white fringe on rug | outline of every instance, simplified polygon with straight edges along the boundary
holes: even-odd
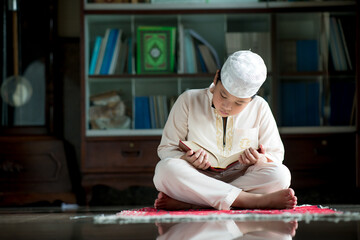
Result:
[[[360,212],[345,212],[323,213],[290,213],[286,212],[278,214],[261,214],[253,213],[231,214],[227,214],[221,213],[217,214],[197,215],[183,214],[185,215],[173,215],[169,214],[159,215],[143,216],[144,212],[133,210],[133,215],[126,214],[126,211],[123,211],[118,214],[110,215],[100,215],[94,217],[94,223],[99,224],[112,224],[116,223],[120,224],[135,223],[166,222],[189,222],[212,221],[222,221],[226,220],[243,221],[291,221],[295,220],[300,221],[304,221],[307,223],[311,221],[329,221],[333,222],[346,221],[351,221],[360,220]]]

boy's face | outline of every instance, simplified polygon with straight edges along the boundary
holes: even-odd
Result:
[[[252,99],[250,98],[238,98],[230,94],[224,87],[221,82],[222,81],[217,80],[219,72],[218,71],[214,79],[214,84],[215,86],[212,92],[213,92],[213,103],[218,112],[222,117],[226,117],[238,114],[239,113],[245,108]]]

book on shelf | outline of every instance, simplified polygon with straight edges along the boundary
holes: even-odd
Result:
[[[108,73],[110,74],[114,74],[119,75],[125,73],[123,72],[127,72],[127,69],[125,69],[126,65],[128,61],[128,43],[127,39],[125,39],[121,41],[119,45],[119,52],[116,54],[118,54],[114,63],[114,69],[110,69],[112,70]]]
[[[198,68],[198,72],[207,73],[208,71],[208,69],[207,69],[203,55],[201,53],[199,46],[200,45],[197,41],[195,44],[195,45],[197,60],[198,64],[199,62]]]
[[[198,33],[192,29],[184,29],[181,25],[179,28],[179,71],[182,73],[194,73],[205,72],[214,73],[218,69],[220,69],[220,62],[218,54],[214,47],[204,38]],[[204,56],[203,49],[206,48],[206,56]]]
[[[160,129],[164,127],[169,113],[169,106],[167,96],[163,95],[153,95],[149,96],[139,96],[135,97],[135,129]]]
[[[202,58],[205,64],[207,71],[207,72],[211,73],[215,73],[219,68],[218,68],[216,63],[214,59],[211,54],[210,50],[206,45],[200,44],[198,46],[200,54],[201,54],[201,58]]]
[[[351,60],[347,44],[345,37],[344,31],[342,25],[341,19],[337,19],[339,28],[340,38],[341,36],[341,42],[344,44],[342,44],[344,49],[343,49],[344,51],[349,69],[351,70],[353,69]]]
[[[105,34],[100,43],[101,36],[96,37],[96,47],[98,50],[95,49],[95,45],[93,52],[99,51],[98,53],[93,55],[91,61],[91,66],[88,74],[100,74],[104,75],[113,74],[133,73],[132,67],[134,66],[132,52],[133,54],[133,48],[131,38],[127,39],[122,29],[110,28],[105,30]]]
[[[301,72],[308,71],[318,71],[319,69],[319,58],[318,41],[316,40],[297,40],[296,43],[296,66],[297,71]]]
[[[109,74],[109,71],[115,50],[116,43],[120,44],[119,34],[122,32],[118,30],[120,29],[110,29],[110,31],[109,36],[107,41],[103,59],[102,64],[100,69],[100,73],[101,75],[105,75]]]
[[[191,29],[189,29],[189,32],[194,39],[201,44],[207,46],[209,49],[211,53],[211,55],[215,62],[218,69],[220,69],[221,66],[219,57],[217,52],[213,46],[203,37],[197,32],[195,30]]]
[[[99,54],[100,49],[102,41],[102,36],[96,36],[94,45],[90,62],[89,71],[89,75],[91,75],[95,74],[95,70],[97,61]]]
[[[351,60],[350,57],[347,45],[347,41],[346,43],[344,33],[341,23],[341,22],[338,21],[336,17],[330,17],[329,21],[330,29],[330,36],[329,41],[330,51],[330,55],[332,60],[333,66],[335,71],[345,71],[352,68]]]
[[[297,51],[296,50],[296,41],[294,40],[283,40],[280,42],[280,46],[281,46],[279,50],[280,54],[279,58],[280,60],[280,68],[282,72],[294,72],[297,70],[296,55]]]
[[[128,39],[128,43],[127,47],[128,51],[127,56],[127,64],[126,62],[127,72],[129,74],[133,74],[135,73],[134,68],[135,65],[134,60],[135,59],[133,55],[134,49],[133,39],[130,36]]]
[[[110,63],[108,70],[106,74],[113,74],[115,73],[115,69],[118,68],[119,62],[121,62],[123,57],[124,53],[125,50],[123,46],[124,44],[124,35],[122,30],[120,29],[119,29],[115,39],[113,51],[111,54]]]
[[[150,129],[151,127],[150,113],[149,106],[149,98],[146,96],[136,96],[135,99],[135,117],[134,115],[135,121],[135,129]]]
[[[194,152],[199,151],[197,150],[202,149],[206,151],[208,155],[208,161],[210,162],[211,166],[209,170],[216,171],[223,171],[230,168],[235,164],[241,164],[239,163],[240,155],[242,154],[244,150],[236,153],[227,157],[225,157],[216,153],[194,141],[185,141],[179,140],[179,145],[178,143],[179,148],[185,152],[191,150]],[[250,146],[256,149],[258,149],[258,146]]]
[[[319,70],[325,72],[326,74],[329,70],[329,21],[329,17],[330,13],[329,12],[325,12],[321,14],[321,16],[319,42],[320,50],[319,48],[320,54],[320,58],[319,56],[320,61]]]
[[[106,47],[110,32],[111,29],[109,27],[107,30],[106,28],[105,34],[102,41],[99,52],[96,64],[95,73],[93,74],[100,74],[100,70],[102,66],[103,61]]]
[[[311,40],[303,40],[282,40],[280,46],[280,68],[282,72],[301,72],[318,71],[320,67],[319,62],[319,50],[318,41],[310,39]]]
[[[184,28],[183,24],[179,24],[178,27],[178,53],[177,51],[178,59],[178,63],[177,69],[179,74],[185,73],[185,55],[184,32]]]
[[[151,128],[153,129],[160,128],[160,126],[157,126],[158,118],[157,112],[157,108],[154,106],[156,105],[155,98],[154,96],[149,96],[149,108],[150,112]]]
[[[346,126],[350,125],[353,121],[353,115],[352,111],[355,103],[354,101],[356,96],[355,93],[355,81],[352,79],[342,79],[336,80],[332,79],[330,83],[330,109],[329,124],[335,126],[340,126],[338,125]]]
[[[356,21],[355,16],[347,15],[343,15],[341,16],[337,16],[337,19],[341,35],[342,42],[343,42],[346,59],[348,64],[348,68],[349,70],[353,70],[354,68],[354,64],[352,63],[356,62],[356,34],[354,34],[353,29],[353,23]]]
[[[173,73],[175,69],[175,54],[176,32],[176,27],[166,26],[139,26],[137,29],[137,74],[156,73]]]
[[[321,121],[322,107],[322,102],[320,98],[320,83],[317,81],[284,81],[281,85],[281,126],[319,126]]]
[[[263,59],[269,70],[272,70],[271,63],[271,51],[270,32],[227,32],[225,35],[225,41],[227,54],[228,56],[237,51],[242,50],[250,50],[255,53],[259,54]]]
[[[163,95],[151,95],[150,97],[149,95],[151,123],[153,129],[159,129],[164,127],[169,113],[169,109],[168,105],[167,96]]]
[[[189,73],[192,74],[197,73],[197,68],[196,53],[195,44],[193,39],[190,33],[190,30],[188,29],[184,29],[184,50],[185,48],[184,55],[185,55],[184,58],[185,63],[184,66],[185,73]]]

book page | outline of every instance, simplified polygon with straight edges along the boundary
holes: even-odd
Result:
[[[217,156],[219,160],[220,164],[219,163],[219,168],[226,168],[226,167],[234,162],[238,161],[240,158],[240,156],[244,151],[245,150],[241,151],[230,156],[226,157],[221,156]]]
[[[182,141],[180,140],[179,142],[179,146],[182,150],[186,152],[190,150],[192,150],[195,152],[199,150],[200,149],[204,149],[208,154],[208,160],[210,163],[212,167],[219,167],[219,160],[218,160],[216,155],[209,150],[203,147],[195,142],[191,141]]]
[[[181,141],[180,139],[179,143],[179,147],[186,152],[190,150],[190,149],[194,151],[194,152],[200,149],[204,149],[208,154],[208,159],[211,164],[212,169],[213,168],[219,168],[224,169],[228,167],[231,164],[239,160],[240,156],[244,150],[234,154],[228,157],[225,157],[212,152],[208,149],[193,141]]]

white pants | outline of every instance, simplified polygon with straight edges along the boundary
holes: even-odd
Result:
[[[253,224],[256,230],[252,232],[245,233],[245,236],[241,231],[241,227],[243,223],[240,221],[236,222],[232,220],[227,220],[225,221],[194,222],[183,222],[177,223],[171,227],[164,233],[157,238],[157,240],[171,240],[175,239],[200,240],[216,240],[220,239],[225,240],[235,239],[242,240],[261,240],[265,239],[270,240],[291,240],[292,238],[290,234],[281,232],[276,229],[265,230],[261,229],[261,225],[267,222],[260,223],[258,227],[254,224]]]
[[[162,192],[175,199],[192,204],[200,206],[209,206],[221,210],[228,210],[241,191],[252,193],[268,193],[288,188],[290,185],[291,176],[287,167],[282,164],[276,163],[266,163],[260,162],[250,167],[240,176],[236,179],[228,183],[216,179],[208,176],[200,172],[185,160],[174,158],[160,160],[156,167],[154,178],[154,183],[157,190]]]

